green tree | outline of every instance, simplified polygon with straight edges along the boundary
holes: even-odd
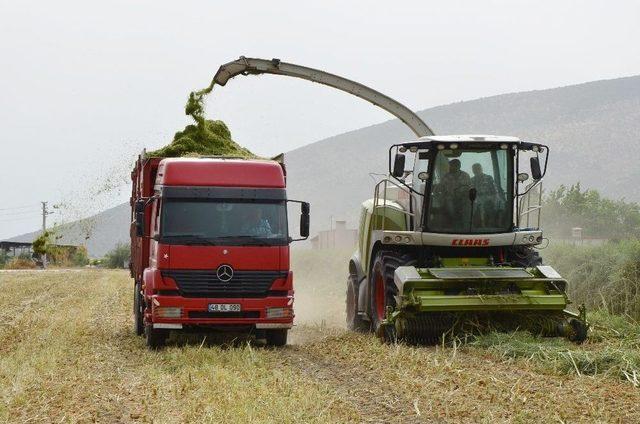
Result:
[[[125,268],[125,264],[130,261],[130,244],[118,243],[114,248],[105,255],[105,259],[102,263],[109,268]]]
[[[9,261],[9,256],[7,252],[3,249],[1,250],[0,251],[0,268],[4,268],[5,264]]]
[[[582,190],[579,182],[568,187],[563,184],[545,196],[543,217],[545,231],[553,236],[560,237],[570,237],[572,227],[582,227],[584,236],[598,238],[623,239],[640,237],[640,205],[633,202],[627,202],[623,199],[615,200],[602,197],[598,191],[593,189]]]
[[[40,236],[33,241],[32,246],[34,253],[40,255],[47,254],[51,253],[51,251],[54,245],[53,240],[53,232],[47,230],[43,232]]]

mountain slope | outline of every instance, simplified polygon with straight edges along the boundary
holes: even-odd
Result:
[[[640,75],[550,89],[501,95],[437,107],[417,112],[438,134],[463,134],[467,133],[512,135],[547,144],[551,147],[550,163],[546,181],[547,188],[579,181],[586,187],[596,188],[609,197],[640,201],[640,149],[635,146],[640,140]],[[286,154],[290,198],[310,201],[312,205],[312,234],[329,227],[331,219],[346,219],[351,227],[355,227],[361,201],[372,197],[375,177],[369,173],[386,174],[388,145],[413,138],[412,134],[398,119],[334,136],[305,146]],[[129,207],[125,204],[99,214],[91,219],[95,226],[87,243],[91,256],[100,256],[118,241],[126,241],[128,237]],[[63,240],[70,243],[84,242],[81,225],[71,224]],[[35,232],[18,238],[31,239]],[[292,222],[297,222],[296,214],[292,214]]]
[[[85,245],[91,257],[102,257],[118,243],[129,243],[130,208],[128,203],[124,203],[113,208],[108,209],[91,217],[81,220],[72,222],[58,227],[56,231],[57,243],[77,245],[81,244]],[[9,239],[11,241],[19,241],[30,242],[40,235],[41,231],[28,233]]]
[[[640,138],[640,76],[635,76],[551,89],[502,95],[442,106],[420,111],[419,115],[439,134],[489,134],[512,135],[549,144],[551,151],[549,170],[545,183],[547,188],[581,181],[585,187],[595,188],[612,198],[625,197],[630,200],[640,200],[640,165],[640,150],[636,146]],[[287,154],[291,197],[304,198],[312,203],[313,232],[328,227],[331,215],[338,219],[347,219],[352,227],[357,224],[358,206],[363,199],[372,197],[374,182],[369,173],[386,173],[388,145],[412,138],[412,134],[398,119],[339,135],[299,148]]]

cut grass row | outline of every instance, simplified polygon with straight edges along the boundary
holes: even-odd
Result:
[[[28,272],[0,273],[0,310],[3,324],[0,328],[0,421],[201,422],[395,422],[438,421],[461,422],[640,421],[640,392],[612,371],[580,376],[563,368],[543,366],[544,357],[507,356],[494,348],[500,343],[473,346],[421,347],[381,344],[374,336],[350,333],[330,325],[298,327],[293,333],[293,346],[274,351],[240,342],[232,344],[173,343],[161,352],[149,352],[131,330],[131,283],[125,271]],[[623,345],[631,348],[638,345],[623,334],[623,327],[608,325],[613,331],[598,329],[599,338],[584,346],[557,344],[579,352],[592,353]],[[310,283],[317,286],[316,296],[325,290],[330,299],[317,298],[317,302],[328,302],[339,294],[300,279],[297,293],[307,292]],[[550,356],[558,339],[529,340]]]
[[[214,422],[301,422],[354,421],[354,413],[321,384],[312,384],[295,370],[280,366],[279,352],[253,348],[246,345],[205,347],[198,344],[170,347],[160,352],[149,352],[141,339],[131,331],[130,282],[125,272],[111,271],[84,272],[41,272],[0,274],[0,310],[3,316],[0,331],[0,420],[7,422],[97,421],[108,422],[132,421],[189,422],[207,421]]]
[[[561,338],[542,338],[526,332],[503,333],[493,332],[479,336],[469,343],[470,348],[486,350],[502,358],[516,359],[534,365],[540,369],[559,374],[575,374],[579,376],[603,376],[621,379],[628,382],[634,387],[640,387],[640,325],[618,316],[612,316],[602,310],[588,315],[591,328],[587,342],[579,346]]]

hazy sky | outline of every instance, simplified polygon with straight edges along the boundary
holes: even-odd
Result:
[[[272,57],[330,71],[367,84],[417,109],[507,92],[546,88],[640,73],[640,2],[632,1],[360,1],[250,1],[234,2],[202,1],[0,1],[0,239],[39,228],[38,201],[66,204],[50,220],[70,219],[128,200],[126,177],[135,156],[143,147],[156,148],[165,144],[187,123],[183,107],[189,91],[207,86],[219,65],[241,56]],[[386,120],[389,116],[363,101],[323,86],[276,76],[238,77],[209,97],[208,116],[226,120],[236,140],[256,153],[267,155],[287,151],[328,136]]]

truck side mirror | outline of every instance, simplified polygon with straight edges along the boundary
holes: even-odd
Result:
[[[300,228],[300,233],[301,237],[306,238],[309,236],[310,228],[310,204],[304,201],[301,205]]]
[[[135,215],[135,220],[136,236],[141,237],[145,236],[144,235],[144,229],[145,225],[144,220],[144,213],[143,211],[141,212],[136,212]],[[136,206],[137,208],[137,203]]]
[[[530,160],[530,164],[531,172],[532,176],[535,181],[539,180],[542,178],[542,174],[538,157],[532,157]]]
[[[404,154],[399,153],[395,155],[394,160],[394,164],[393,169],[392,176],[396,178],[400,178],[404,176],[405,164],[406,158]]]

